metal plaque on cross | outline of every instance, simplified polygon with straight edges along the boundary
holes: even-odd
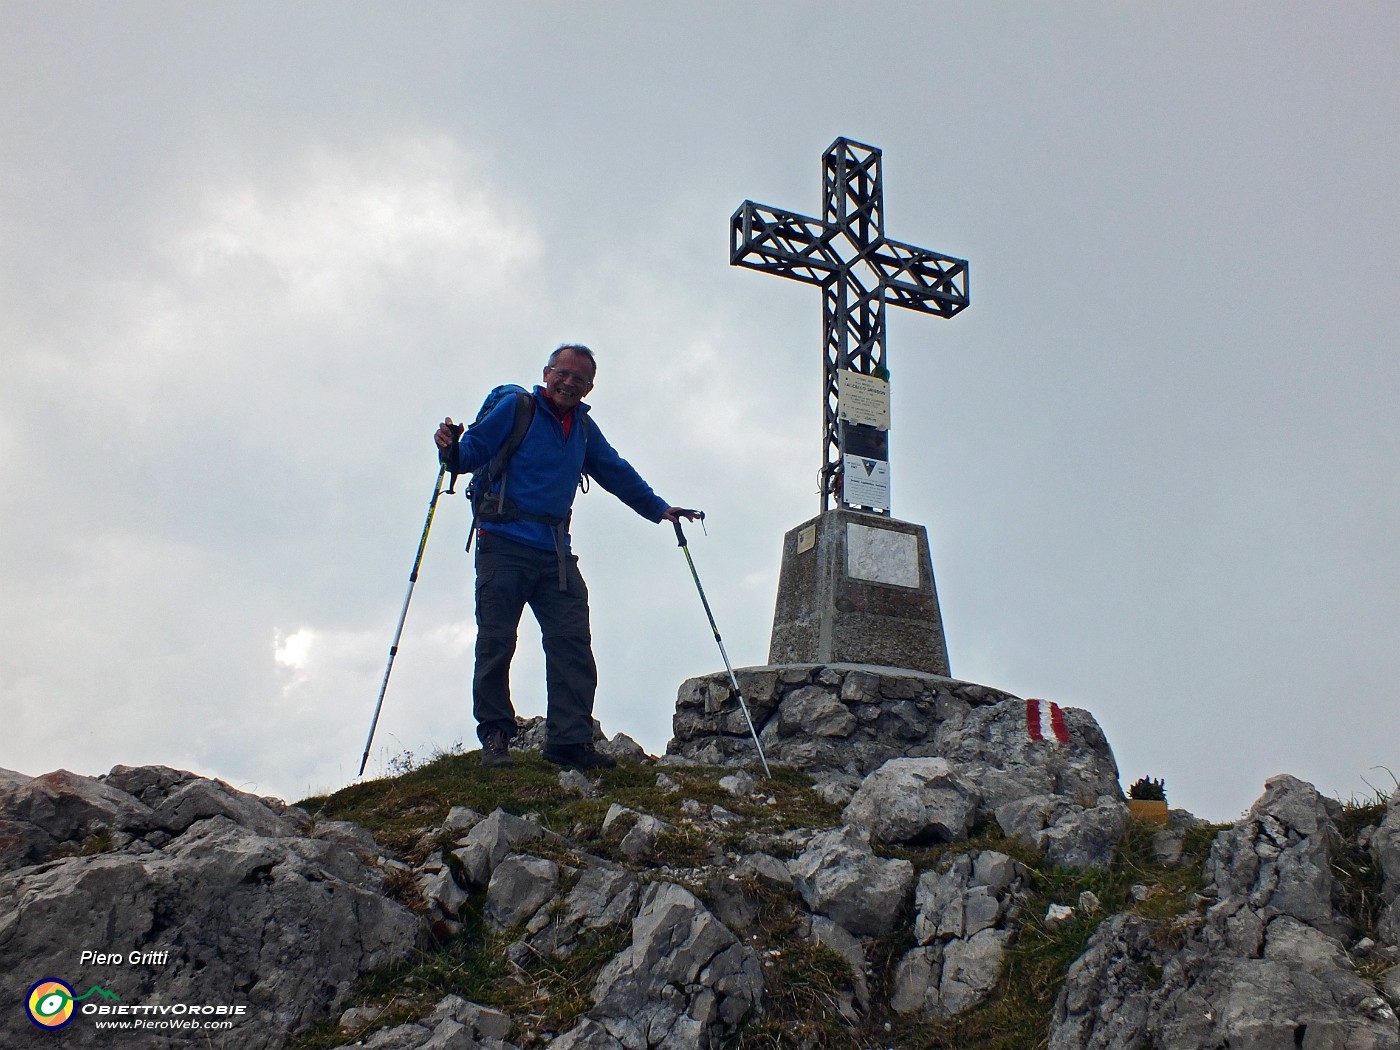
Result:
[[[870,381],[887,381],[884,308],[887,304],[949,318],[968,306],[968,262],[885,238],[880,149],[839,137],[823,155],[823,216],[820,220],[746,200],[731,218],[730,264],[758,269],[822,287],[824,340],[823,454],[819,477],[822,511],[829,509],[833,497],[840,506],[889,516],[888,389],[883,425],[871,403],[877,394]],[[843,407],[843,398],[861,403]]]

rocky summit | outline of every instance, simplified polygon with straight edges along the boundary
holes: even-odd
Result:
[[[541,759],[539,719],[523,725],[511,769],[483,770],[478,753],[452,754],[294,807],[169,767],[117,767],[104,776],[0,774],[0,959],[9,1005],[0,1015],[0,1046],[438,1050],[834,1047],[841,1048],[1046,1047],[1056,1050],[1400,1050],[1400,797],[1342,805],[1288,775],[1271,778],[1253,809],[1232,826],[1210,826],[1176,809],[1162,827],[1130,815],[1110,746],[1090,713],[931,675],[841,664],[741,671],[754,730],[717,676],[682,685],[669,755],[652,759],[623,735],[598,742],[620,765],[585,776]],[[768,778],[757,761],[756,733],[773,768]]]

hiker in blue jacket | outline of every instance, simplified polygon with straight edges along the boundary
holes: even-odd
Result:
[[[697,512],[668,505],[612,447],[592,420],[582,399],[592,388],[596,374],[595,354],[584,345],[566,344],[553,351],[543,371],[543,385],[533,388],[533,413],[517,448],[504,467],[505,490],[499,511],[481,514],[476,535],[476,661],[473,682],[473,706],[485,767],[510,766],[509,743],[517,729],[509,691],[509,666],[515,650],[520,617],[527,603],[539,622],[546,659],[547,705],[545,759],[581,769],[614,766],[614,760],[594,749],[592,715],[598,676],[591,646],[587,589],[569,545],[568,520],[583,473],[653,523],[697,518]],[[434,436],[441,460],[452,473],[475,472],[490,463],[510,440],[517,416],[514,397],[505,397],[469,430],[445,418]]]

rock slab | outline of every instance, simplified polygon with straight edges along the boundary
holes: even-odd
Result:
[[[281,1046],[291,1033],[340,1009],[359,976],[413,950],[420,926],[412,911],[386,895],[384,873],[369,837],[348,834],[342,825],[318,830],[303,812],[238,791],[226,784],[166,767],[118,767],[101,779],[61,772],[33,778],[7,773],[0,780],[4,875],[0,875],[0,969],[22,983],[50,976],[64,980],[82,997],[96,986],[120,998],[94,997],[82,1003],[117,1017],[201,1016],[194,1008],[241,1008],[230,1031],[209,1033],[210,1046],[267,1050]],[[62,1031],[63,1046],[111,1046],[113,1033],[95,1028],[96,1014],[81,1011]],[[39,1034],[21,1009],[0,1013],[0,1046],[30,1046]],[[188,1033],[146,1032],[142,1047],[190,1046]]]

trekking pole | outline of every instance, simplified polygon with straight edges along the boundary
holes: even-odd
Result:
[[[442,482],[448,468],[443,463],[435,480],[433,493],[412,569],[409,578],[407,591],[391,645],[387,664],[357,776],[363,776],[397,650],[414,587],[420,567],[439,496],[442,491]],[[457,475],[453,473],[447,492],[453,492]]]
[[[771,779],[771,772],[748,707],[744,700],[733,669],[727,654],[688,547],[687,541],[679,520],[673,522],[679,545],[684,553],[726,668],[732,688],[747,722],[766,776]]]

